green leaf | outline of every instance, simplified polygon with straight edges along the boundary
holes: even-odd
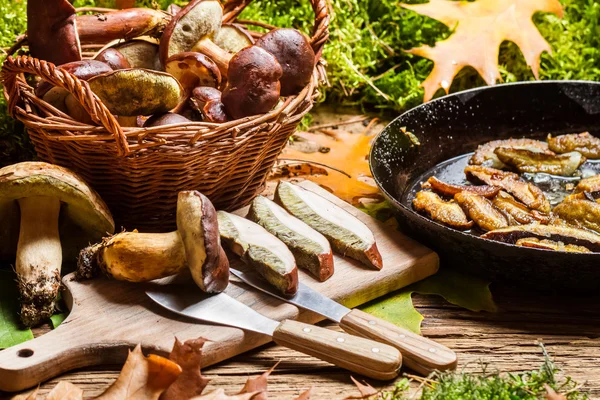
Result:
[[[369,303],[360,309],[375,316],[393,323],[399,326],[420,334],[421,321],[425,318],[413,307],[412,294],[417,293],[427,295],[439,295],[451,303],[475,312],[481,311],[496,312],[497,308],[493,300],[489,287],[490,282],[450,268],[443,268],[436,274],[421,281]]]
[[[19,297],[15,281],[16,277],[13,272],[0,270],[0,349],[7,348],[34,338],[31,329],[23,329],[18,318],[19,302]]]
[[[69,313],[59,313],[51,316],[50,319],[53,329],[56,329],[66,318],[68,314]]]

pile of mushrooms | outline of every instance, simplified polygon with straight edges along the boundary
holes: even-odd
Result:
[[[220,123],[268,112],[279,103],[280,97],[296,95],[310,82],[315,64],[315,55],[307,37],[295,29],[274,29],[256,41],[244,27],[236,24],[222,24],[223,8],[219,0],[193,0],[183,8],[173,6],[166,12],[140,8],[117,10],[100,15],[76,15],[75,10],[67,0],[29,0],[28,5],[28,40],[31,56],[52,62],[89,84],[92,90],[118,119],[122,126],[152,126],[199,121]],[[83,123],[93,123],[91,118],[75,97],[45,81],[40,81],[35,93],[58,110]],[[90,60],[82,60],[81,43],[107,44]]]

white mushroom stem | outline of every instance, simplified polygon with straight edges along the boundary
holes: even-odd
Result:
[[[60,200],[54,197],[40,196],[33,196],[17,200],[20,206],[21,220],[16,259],[16,270],[19,282],[19,288],[22,299],[21,313],[23,322],[30,327],[52,315],[56,298],[60,287],[60,272],[62,261],[62,251],[58,228],[59,224]]]
[[[234,56],[220,47],[207,37],[205,37],[196,43],[192,49],[192,51],[201,53],[207,56],[215,62],[219,69],[223,77],[227,77],[228,71],[228,66],[231,59]]]

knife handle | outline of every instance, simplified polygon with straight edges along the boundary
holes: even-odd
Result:
[[[396,377],[402,364],[402,357],[399,351],[394,347],[367,339],[292,320],[283,320],[273,334],[274,341],[278,344],[318,358],[359,374],[379,380],[389,380]]]
[[[415,371],[425,375],[435,370],[441,371],[455,368],[457,364],[457,356],[452,350],[436,342],[366,313],[357,309],[353,310],[343,317],[340,323],[340,327],[347,332],[388,344],[400,350],[404,358],[404,364]]]

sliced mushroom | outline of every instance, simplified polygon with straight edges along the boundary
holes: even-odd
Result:
[[[315,64],[315,54],[311,46],[308,38],[297,30],[289,28],[281,28],[279,29],[274,29],[257,40],[256,45],[266,50],[274,56],[282,67],[283,74],[280,80],[281,84],[281,95],[286,96],[298,94],[310,81],[312,76]]]
[[[467,230],[472,228],[474,224],[473,221],[469,220],[460,205],[453,201],[445,201],[439,197],[436,193],[423,190],[417,193],[413,201],[413,205],[416,210],[427,214],[435,221],[441,223],[459,230]]]
[[[329,240],[334,251],[357,260],[369,266],[379,269],[383,267],[382,257],[378,250],[374,235],[366,225],[348,212],[319,195],[311,191],[285,181],[280,181],[277,187],[274,200],[292,215],[304,222],[323,235]]]
[[[501,162],[495,153],[495,150],[500,147],[516,149],[527,149],[531,151],[543,152],[550,154],[555,154],[548,149],[548,143],[543,141],[526,138],[521,138],[519,139],[511,139],[491,141],[479,146],[469,161],[469,164],[474,165],[481,165],[494,168],[503,168],[507,166]]]
[[[233,56],[229,64],[228,82],[222,96],[222,101],[229,116],[236,119],[268,112],[277,104],[280,96],[280,79],[282,75],[281,67],[275,58],[261,47],[252,46],[242,50]]]
[[[572,200],[562,202],[553,209],[553,212],[559,217],[572,225],[587,229],[592,230],[600,234],[600,204],[596,202],[585,199],[570,199]]]
[[[124,69],[96,76],[88,81],[90,87],[112,113],[119,116],[119,122],[125,126],[137,126],[137,115],[151,115],[159,113],[164,113],[176,107],[183,99],[183,89],[177,80],[170,74],[142,69]]]
[[[216,32],[213,41],[218,47],[230,53],[234,54],[246,47],[250,46],[254,44],[254,40],[247,30],[243,27],[237,24],[223,24],[220,29]]]
[[[168,59],[165,65],[165,70],[176,78],[184,88],[187,99],[191,96],[193,89],[199,86],[219,88],[221,81],[221,75],[219,69],[211,59],[200,53],[194,52],[182,52],[174,55]]]
[[[185,123],[192,122],[187,118],[178,114],[170,112],[160,114],[156,114],[146,120],[143,125],[145,127],[150,127],[166,125],[175,124]]]
[[[455,200],[465,212],[482,230],[487,231],[503,228],[508,226],[507,218],[497,209],[495,208],[490,200],[484,197],[474,193],[464,191],[456,194],[454,197]]]
[[[79,258],[77,274],[80,279],[94,277],[100,272],[116,279],[134,282],[144,282],[173,275],[188,267],[195,282],[204,291],[209,293],[222,292],[229,282],[229,263],[220,243],[216,212],[212,204],[207,198],[197,191],[184,191],[179,193],[177,205],[177,231],[166,233],[151,233],[123,232],[105,239],[100,243],[88,247],[82,250]]]
[[[226,113],[223,103],[221,101],[222,94],[219,90],[212,87],[198,87],[193,90],[190,100],[192,108],[201,113],[204,119],[210,122],[220,123],[227,122],[229,118]]]
[[[98,240],[103,236],[114,231],[114,223],[108,208],[96,192],[92,189],[77,175],[67,169],[43,162],[23,162],[0,169],[0,216],[3,226],[0,233],[3,241],[18,236],[18,244],[15,251],[16,257],[15,266],[21,298],[21,320],[27,326],[33,326],[53,315],[55,302],[60,286],[60,272],[63,259],[61,241],[66,240],[68,235],[76,235],[85,242]],[[4,220],[6,216],[10,217],[20,213],[20,225],[6,224]],[[67,230],[59,229],[60,224],[68,224],[71,228]]]
[[[29,0],[27,4],[27,29],[29,49],[32,56],[58,65],[81,60],[81,47],[77,31],[76,10],[67,0]]]
[[[541,240],[537,238],[526,238],[517,240],[516,244],[517,246],[535,248],[548,250],[559,251],[574,253],[591,253],[591,251],[585,247],[570,244],[568,245],[563,244],[565,243],[548,240]]]
[[[127,40],[141,36],[145,36],[160,37],[169,21],[168,15],[161,11],[148,8],[131,8],[100,14],[81,15],[77,17],[77,29],[81,43],[107,43],[114,40]]]
[[[103,62],[110,66],[113,70],[126,69],[131,68],[130,64],[126,57],[119,51],[113,48],[108,48],[98,53],[94,58],[95,60]]]
[[[580,152],[573,152],[556,155],[533,151],[526,149],[518,149],[499,147],[494,150],[500,161],[507,165],[514,167],[522,172],[537,173],[545,173],[562,176],[572,176],[577,170],[586,160]]]
[[[499,187],[483,185],[473,186],[467,185],[451,184],[440,180],[434,176],[433,176],[428,179],[426,183],[421,186],[424,188],[430,188],[436,192],[446,196],[453,196],[464,191],[477,194],[487,198],[492,198],[500,191]]]
[[[600,138],[593,136],[588,132],[584,132],[579,134],[570,134],[553,137],[550,135],[548,138],[548,144],[551,150],[557,153],[566,153],[576,151],[582,154],[589,159],[600,159]]]
[[[206,36],[211,36],[220,28],[223,15],[223,8],[218,0],[193,0],[175,15],[165,29],[160,42],[160,58],[163,65],[166,65],[168,59],[175,54],[197,50],[192,50],[195,44],[201,39]]]

